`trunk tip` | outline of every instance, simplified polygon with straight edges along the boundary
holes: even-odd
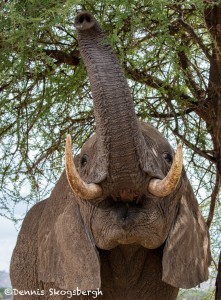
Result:
[[[75,26],[77,30],[83,31],[88,30],[94,27],[96,22],[95,18],[89,12],[85,11],[83,11],[78,14],[75,19]]]

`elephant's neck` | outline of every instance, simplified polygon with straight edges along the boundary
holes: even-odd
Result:
[[[161,280],[162,276],[162,249],[149,250],[139,246],[126,246],[120,246],[108,251],[100,251],[101,263],[102,290],[105,295],[105,300],[114,299],[125,299],[129,300],[136,299],[168,299],[172,300],[177,298],[178,289],[168,285]]]
[[[101,263],[103,271],[104,276],[107,276],[106,281],[110,278],[111,282],[113,282],[118,286],[125,287],[129,284],[136,284],[140,277],[142,273],[143,266],[145,263],[146,257],[146,253],[145,249],[139,246],[130,246],[124,245],[126,246],[119,246],[111,250],[106,252],[102,254],[100,259],[104,261]]]

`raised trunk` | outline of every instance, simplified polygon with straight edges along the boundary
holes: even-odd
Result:
[[[143,136],[137,120],[128,84],[121,68],[118,63],[116,58],[110,46],[107,41],[107,37],[102,31],[97,22],[89,13],[80,13],[76,19],[76,26],[78,33],[78,38],[81,54],[85,63],[91,85],[92,93],[94,104],[94,111],[96,123],[96,131],[98,138],[99,151],[103,151],[103,155],[108,159],[108,173],[112,181],[120,183],[121,179],[130,183],[138,189],[142,180],[140,178],[144,168],[142,161],[144,154],[139,153],[140,149],[145,149],[145,144]]]

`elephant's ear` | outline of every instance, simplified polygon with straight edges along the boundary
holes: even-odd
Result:
[[[208,267],[210,263],[211,256],[210,255],[210,244],[208,230],[202,216],[191,186],[188,181],[184,194],[182,196],[178,209],[177,215],[166,242],[164,249],[162,265],[163,269],[163,281],[173,286],[180,288],[190,288],[195,286],[208,279]]]
[[[38,236],[39,245],[38,250],[38,280],[45,282],[53,282],[55,286],[61,289],[70,290],[76,289],[77,287],[81,290],[92,290],[100,287],[100,263],[98,254],[91,235],[89,229],[85,226],[80,213],[79,207],[73,194],[69,187],[65,174],[64,173],[56,186],[48,202],[41,219]]]

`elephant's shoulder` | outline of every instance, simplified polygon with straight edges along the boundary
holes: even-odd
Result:
[[[40,219],[46,204],[48,200],[46,199],[35,204],[28,212],[23,222],[21,229],[20,234],[26,234],[32,236],[33,236],[33,234],[37,232],[39,224],[39,221]]]
[[[32,252],[32,244],[36,243],[37,245],[37,236],[39,224],[39,221],[43,212],[47,199],[46,199],[34,205],[28,212],[26,216],[23,221],[21,229],[19,233],[15,249],[14,250],[13,257],[22,255],[23,256],[27,255],[27,252]]]
[[[28,212],[23,221],[19,236],[23,235],[31,237],[32,240],[35,235],[38,235],[39,227],[41,227],[41,224],[45,219],[52,223],[53,216],[57,214],[59,215],[64,208],[66,202],[68,202],[66,199],[67,195],[70,190],[66,176],[66,172],[63,172],[54,188],[53,189],[49,198],[46,199],[35,204]]]
[[[23,289],[31,287],[37,287],[37,281],[33,276],[37,271],[36,261],[37,257],[37,245],[39,221],[43,212],[47,199],[36,204],[30,209],[25,218],[22,225],[17,241],[16,245],[14,249],[11,261],[10,272],[11,279],[13,287],[19,289]],[[23,280],[24,276],[28,276],[28,281]]]

